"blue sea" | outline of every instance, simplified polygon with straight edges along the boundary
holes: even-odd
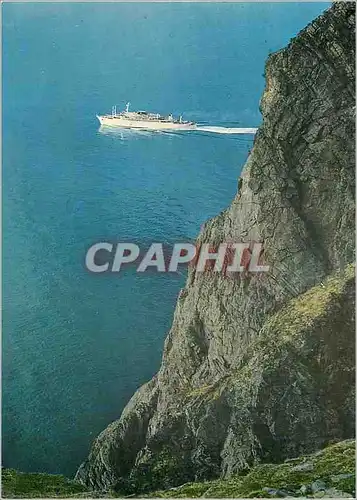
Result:
[[[87,272],[83,263],[88,246],[99,241],[130,241],[138,243],[188,241],[195,238],[202,224],[228,206],[237,189],[237,180],[252,145],[252,137],[194,132],[172,134],[154,133],[116,133],[100,130],[95,114],[108,112],[115,103],[121,110],[129,99],[133,108],[178,115],[211,126],[255,127],[260,125],[259,100],[264,87],[264,62],[270,53],[284,47],[295,34],[329,5],[321,3],[226,3],[198,4],[32,3],[10,4],[2,4],[3,22],[3,444],[3,465],[26,471],[61,473],[71,476],[87,454],[92,440],[106,425],[119,416],[126,402],[139,386],[153,376],[159,367],[164,339],[170,327],[177,296],[185,281],[185,271],[177,274],[146,273],[139,275],[130,269],[117,274],[94,275]]]

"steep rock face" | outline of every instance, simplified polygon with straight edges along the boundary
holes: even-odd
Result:
[[[101,433],[94,443],[89,456],[77,472],[77,480],[94,489],[118,488],[136,491],[176,485],[192,480],[229,475],[260,459],[273,461],[313,451],[330,439],[351,437],[353,433],[348,417],[352,403],[354,337],[351,280],[345,267],[354,260],[354,60],[355,12],[353,3],[337,3],[300,33],[287,48],[271,56],[266,65],[266,88],[261,101],[263,123],[257,134],[252,152],[244,168],[240,190],[228,209],[207,223],[197,242],[263,241],[269,273],[259,275],[223,276],[219,273],[190,270],[186,286],[178,300],[172,327],[165,342],[162,364],[158,374],[135,394],[120,418]],[[309,300],[300,310],[293,301],[310,289],[314,296],[331,285],[321,284],[327,275],[336,274],[337,288],[325,301],[311,299],[319,312],[308,318]],[[293,333],[290,326],[300,323]],[[284,343],[284,335],[291,340]]]

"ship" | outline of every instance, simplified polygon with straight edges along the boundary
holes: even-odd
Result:
[[[193,130],[197,127],[196,123],[189,121],[184,121],[181,116],[174,118],[172,114],[165,116],[155,113],[150,113],[146,111],[129,111],[130,103],[126,103],[125,110],[117,112],[117,107],[113,105],[111,114],[103,115],[96,115],[101,125],[104,126],[135,129],[154,130]]]

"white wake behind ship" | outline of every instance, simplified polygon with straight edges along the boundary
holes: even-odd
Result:
[[[184,121],[181,116],[178,118],[174,118],[172,114],[165,116],[155,113],[151,113],[144,111],[129,111],[130,103],[127,103],[125,110],[118,113],[116,106],[112,106],[112,113],[107,115],[96,115],[101,125],[106,126],[122,128],[153,130],[195,130],[197,127],[196,123],[188,121]]]

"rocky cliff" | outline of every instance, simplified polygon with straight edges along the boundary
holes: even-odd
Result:
[[[157,375],[136,392],[118,420],[105,429],[95,441],[88,458],[81,466],[75,477],[89,488],[105,490],[111,488],[130,493],[163,488],[212,477],[227,477],[259,461],[277,461],[315,451],[333,439],[342,440],[353,436],[354,332],[354,273],[349,264],[354,261],[354,202],[355,8],[353,3],[336,3],[291,41],[288,47],[270,56],[265,67],[266,87],[260,103],[264,121],[256,136],[253,149],[243,171],[239,192],[228,209],[205,224],[197,242],[262,241],[270,271],[260,275],[243,275],[238,279],[212,272],[198,273],[192,268],[177,304],[172,327],[165,342],[162,364]]]

